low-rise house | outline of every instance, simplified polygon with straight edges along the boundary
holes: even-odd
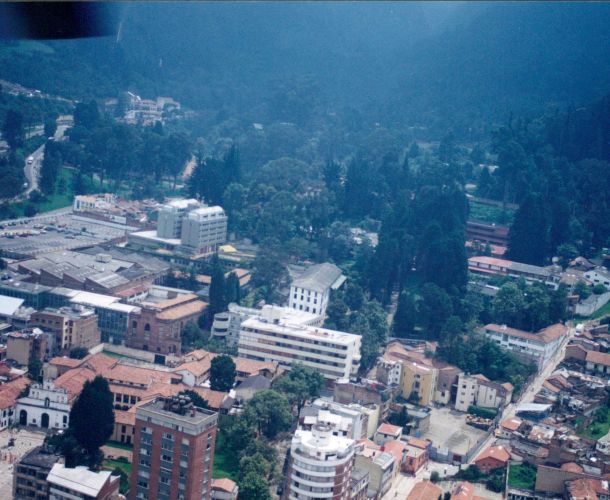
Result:
[[[49,484],[46,479],[53,466],[64,459],[60,455],[54,453],[42,446],[38,446],[30,450],[17,461],[14,466],[13,479],[13,499],[17,500],[26,499],[33,499],[40,500],[49,498]]]
[[[608,480],[602,479],[582,478],[569,481],[566,482],[565,489],[565,496],[566,500],[610,500],[610,492]]]
[[[110,471],[106,471],[94,472],[83,466],[79,466],[74,468],[68,468],[61,464],[54,464],[47,477],[47,481],[49,485],[49,496],[50,500],[74,500],[78,499],[87,500],[93,499],[98,500],[118,500],[119,496],[119,488],[120,476],[113,476]]]
[[[608,374],[610,373],[610,354],[594,351],[587,351],[585,359],[586,365],[586,370],[597,373]]]
[[[16,379],[0,385],[0,431],[9,427],[17,421],[17,413],[16,408],[18,399],[22,393],[30,384],[30,380],[24,377],[20,377]]]
[[[517,417],[512,417],[501,421],[498,427],[496,434],[498,438],[505,439],[509,439],[517,432],[518,432],[523,423],[523,420]]]
[[[406,498],[406,500],[436,500],[443,496],[443,490],[438,486],[428,480],[424,480],[415,484],[413,488]]]
[[[382,423],[379,427],[375,433],[373,441],[378,445],[383,445],[387,442],[393,440],[399,440],[402,436],[402,428],[398,426],[393,425],[386,423]]]
[[[424,467],[427,465],[429,458],[429,442],[415,438],[412,438],[408,440],[406,448],[406,456],[401,470],[406,473],[415,475]]]
[[[463,481],[456,484],[451,492],[450,500],[489,500],[484,497],[479,496],[475,494],[475,489],[473,484],[466,481]]]
[[[492,470],[499,468],[504,468],[507,466],[511,456],[509,451],[504,446],[500,445],[498,446],[491,446],[482,452],[473,462],[483,473],[488,473]]]
[[[211,487],[211,500],[237,500],[239,488],[235,482],[228,478],[222,478],[220,479],[213,479]]]
[[[186,362],[181,364],[172,371],[182,376],[182,383],[191,387],[201,385],[210,378],[211,361],[212,357],[209,354],[202,359]]]

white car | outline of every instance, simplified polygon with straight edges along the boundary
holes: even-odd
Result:
[[[34,158],[35,157],[32,156],[28,157],[27,162],[28,164],[32,164],[34,160]]]

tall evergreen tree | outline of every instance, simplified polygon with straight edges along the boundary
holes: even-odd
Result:
[[[239,304],[241,299],[241,289],[239,280],[235,272],[231,272],[227,277],[225,283],[225,301],[227,304],[231,303],[235,303]]]
[[[2,127],[2,135],[11,150],[12,151],[21,146],[25,139],[25,132],[23,120],[23,115],[18,111],[11,109],[9,109],[6,114]]]
[[[113,397],[106,379],[98,375],[91,381],[85,382],[82,391],[74,404],[70,413],[69,426],[78,442],[86,452],[91,466],[95,465],[100,457],[99,448],[106,443],[113,433],[114,427]]]
[[[524,201],[516,212],[514,222],[510,228],[508,248],[508,258],[515,261],[535,265],[543,265],[546,257],[549,251],[550,225],[546,207],[540,196],[535,194],[530,194]]]
[[[408,337],[412,335],[414,331],[416,314],[417,314],[415,301],[413,295],[404,291],[399,296],[398,303],[392,326],[393,332],[396,337]]]
[[[215,261],[212,272],[211,281],[209,289],[209,305],[208,310],[211,317],[215,314],[226,310],[227,304],[226,282],[223,269],[219,263]]]

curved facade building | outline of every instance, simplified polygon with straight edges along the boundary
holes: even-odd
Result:
[[[350,496],[350,480],[353,467],[355,441],[345,437],[333,435],[333,431],[328,425],[318,424],[311,431],[297,430],[292,440],[290,464],[288,472],[288,482],[286,490],[286,498],[290,500],[315,499],[348,500]]]

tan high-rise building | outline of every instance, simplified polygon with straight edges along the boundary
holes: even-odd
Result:
[[[72,307],[63,307],[58,309],[48,308],[32,314],[31,319],[32,325],[37,326],[45,331],[52,333],[55,338],[55,348],[57,352],[66,352],[75,347],[81,347],[89,349],[97,345],[101,342],[100,331],[98,325],[98,318],[93,309],[86,308],[82,306],[74,306]]]

